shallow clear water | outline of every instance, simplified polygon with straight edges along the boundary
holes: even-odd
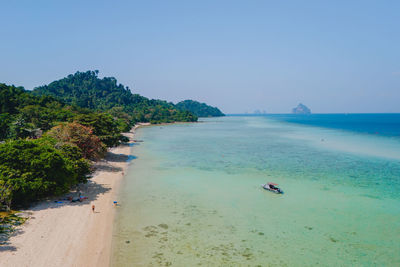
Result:
[[[145,141],[133,147],[133,155],[137,158],[132,161],[121,190],[114,231],[112,266],[192,266],[196,265],[217,266],[355,266],[400,266],[400,139],[306,126],[278,121],[265,117],[226,117],[206,120],[201,123],[142,128],[138,130],[137,138]],[[260,184],[271,181],[278,183],[284,191],[285,195],[276,195],[261,188]]]

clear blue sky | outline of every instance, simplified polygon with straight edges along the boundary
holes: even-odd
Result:
[[[220,107],[224,112],[235,113],[252,112],[257,109],[275,113],[287,113],[300,102],[309,106],[313,112],[400,112],[400,1],[219,1],[39,1],[18,1],[1,1],[0,46],[0,82],[24,86],[27,90],[45,84],[74,72],[99,69],[101,76],[114,76],[123,84],[128,86],[135,92],[151,98],[159,98],[175,102],[185,99],[195,99]]]

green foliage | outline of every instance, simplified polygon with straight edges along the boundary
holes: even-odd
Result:
[[[116,106],[109,110],[108,113],[116,119],[118,126],[119,130],[122,132],[127,132],[132,128],[130,127],[135,124],[134,123],[132,116],[131,116],[127,113],[126,113],[122,107],[118,107]]]
[[[104,113],[91,113],[87,114],[80,114],[74,117],[72,120],[82,125],[91,127],[93,130],[93,134],[99,137],[100,139],[106,146],[111,147],[118,145],[123,138],[119,130],[119,125],[117,121],[113,119],[111,115]]]
[[[210,106],[206,104],[191,100],[185,100],[176,104],[176,107],[181,110],[188,111],[194,114],[199,117],[212,117],[225,116],[218,108]]]
[[[11,210],[8,210],[4,212],[0,211],[0,234],[5,235],[8,237],[15,231],[17,227],[24,223],[27,219],[26,217],[19,217],[17,214],[20,212]],[[3,240],[0,240],[0,246],[4,244]]]
[[[60,194],[69,190],[72,185],[87,182],[87,176],[91,171],[88,159],[94,160],[103,156],[106,149],[104,145],[111,147],[128,140],[121,133],[129,130],[137,122],[165,123],[174,122],[191,122],[199,119],[193,113],[197,112],[201,116],[219,116],[223,115],[218,109],[193,101],[182,104],[178,107],[171,103],[159,100],[149,99],[131,92],[129,88],[117,83],[116,79],[112,77],[98,78],[98,71],[78,72],[65,78],[37,88],[32,92],[25,91],[23,87],[8,86],[0,83],[0,140],[7,140],[0,144],[0,204],[11,206],[25,205],[48,196]]]
[[[88,71],[86,72],[76,72],[73,76],[72,74],[67,77],[44,86],[39,87],[34,89],[34,93],[40,95],[50,95],[58,98],[69,104],[91,109],[96,109],[107,110],[115,106],[126,106],[136,101],[140,101],[140,98],[132,97],[130,90],[122,85],[117,83],[116,79],[112,77],[106,77],[100,80],[97,76],[99,71]]]
[[[3,189],[2,194],[7,196],[7,201],[2,198],[2,202],[10,206],[8,200],[13,201],[13,205],[24,205],[50,195],[56,195],[67,191],[73,185],[87,181],[87,176],[91,171],[88,159],[97,159],[105,154],[105,146],[102,141],[109,146],[113,146],[125,140],[120,134],[121,128],[126,129],[127,125],[120,119],[104,113],[96,113],[92,110],[67,105],[51,96],[36,96],[19,87],[0,84],[0,128],[0,140],[7,140],[4,144],[0,144],[0,183]],[[57,140],[47,136],[41,137],[43,133],[55,126],[68,121],[80,121],[88,126],[72,123],[66,125],[80,125],[63,132],[70,134],[70,140]],[[96,134],[100,135],[101,139],[93,133],[92,129],[96,130]],[[24,140],[20,138],[32,138],[36,140]]]
[[[94,160],[102,158],[105,154],[106,150],[106,146],[102,143],[99,137],[93,134],[93,129],[74,122],[75,123],[63,123],[59,125],[54,127],[46,133],[46,136],[50,136],[58,141],[57,146],[65,149],[66,145],[71,145],[78,148],[84,158]],[[67,152],[71,152],[70,148],[68,148]]]
[[[42,132],[46,131],[55,125],[62,121],[65,121],[73,117],[82,112],[87,112],[70,106],[67,106],[63,103],[50,96],[43,96],[39,97],[25,91],[22,87],[8,86],[4,84],[0,84],[0,140],[4,140],[10,138],[14,139],[30,137],[35,138],[40,137]]]
[[[0,113],[8,113],[12,115],[20,113],[20,109],[24,107],[32,105],[36,105],[44,107],[54,108],[54,104],[58,107],[64,106],[63,103],[50,96],[46,96],[38,97],[31,94],[27,93],[23,87],[8,86],[8,85],[0,83]]]
[[[10,124],[11,124],[13,119],[11,115],[8,113],[2,113],[4,114],[0,114],[0,140],[3,140],[7,138],[9,132]]]
[[[76,105],[80,107],[111,112],[116,118],[121,119],[131,127],[136,122],[148,122],[157,123],[181,121],[189,122],[193,121],[197,121],[197,117],[189,112],[185,112],[177,109],[174,104],[159,100],[151,100],[137,94],[132,94],[129,88],[117,83],[117,80],[113,77],[105,77],[102,79],[98,78],[98,71],[88,71],[86,72],[77,72],[73,75],[69,75],[65,78],[34,89],[34,94],[41,95],[47,95],[55,97],[69,104]]]
[[[17,108],[21,105],[28,103],[28,105],[31,101],[31,97],[29,95],[25,94],[25,91],[22,87],[8,86],[4,84],[0,84],[0,113],[7,113],[12,115],[17,113],[18,112]]]
[[[89,172],[89,164],[82,159],[79,150],[69,147],[62,150],[56,149],[53,145],[55,141],[48,139],[43,138],[36,140],[11,140],[0,145],[0,180],[4,183],[11,184],[13,188],[12,193],[12,197],[13,205],[27,205],[31,202],[53,194],[60,194],[68,191],[72,185],[86,180],[86,176]]]
[[[113,110],[116,116],[114,117],[108,114],[95,112],[91,110],[73,106],[68,106],[51,96],[36,96],[27,92],[22,88],[0,84],[0,95],[4,96],[0,102],[0,109],[8,112],[0,114],[0,140],[24,138],[37,138],[53,127],[67,121],[71,122],[76,121],[83,125],[92,127],[95,135],[99,136],[100,140],[105,144],[110,147],[117,145],[124,139],[120,132],[129,130],[133,124],[133,118],[123,111],[122,108],[115,107]]]
[[[12,195],[13,187],[12,183],[9,181],[0,180],[0,211],[4,210],[9,211],[11,208]]]

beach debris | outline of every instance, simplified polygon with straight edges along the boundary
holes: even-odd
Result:
[[[124,242],[128,244],[131,242],[128,240],[126,241]]]

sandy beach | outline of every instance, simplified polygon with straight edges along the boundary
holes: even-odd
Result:
[[[54,202],[59,198],[42,202],[28,210],[23,212],[30,216],[26,223],[18,229],[5,245],[0,246],[0,266],[28,266],[32,267],[55,266],[109,266],[110,260],[112,231],[115,209],[119,207],[113,205],[119,186],[129,162],[131,145],[125,144],[109,150],[105,159],[96,163],[96,171],[88,183],[80,186],[81,195],[89,198],[81,202],[75,202],[63,201],[59,203]],[[130,139],[129,144],[133,142],[135,128],[125,135]],[[95,205],[95,212],[92,212],[92,205]]]

